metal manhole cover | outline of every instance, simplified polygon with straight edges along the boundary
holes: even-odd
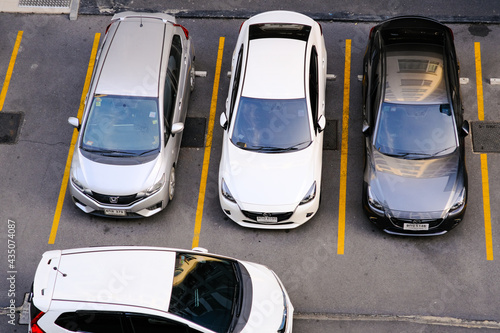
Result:
[[[338,132],[338,121],[336,120],[327,120],[326,123],[326,127],[324,131],[323,145],[323,149],[326,150],[337,150],[338,148],[337,140]]]
[[[23,117],[23,113],[16,113],[0,112],[0,144],[12,144],[17,142],[18,135],[20,131],[20,126],[22,122]]]
[[[71,3],[71,0],[19,0],[19,6],[22,7],[41,7],[60,8],[69,8]]]
[[[483,153],[500,153],[500,122],[490,122],[478,121],[472,123],[472,138],[473,148],[474,152]]]
[[[181,145],[181,147],[196,147],[194,148],[204,147],[205,143],[206,118],[195,118],[187,117],[185,123]]]

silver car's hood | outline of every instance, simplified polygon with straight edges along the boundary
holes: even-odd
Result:
[[[157,182],[161,176],[161,161],[160,154],[155,158],[147,162],[134,164],[122,165],[104,163],[92,160],[82,155],[79,149],[73,156],[72,169],[72,177],[75,177],[82,185],[91,190],[100,194],[117,195],[131,195],[146,190]]]
[[[391,157],[374,151],[372,176],[369,182],[372,193],[383,206],[393,211],[408,212],[433,212],[439,214],[450,207],[462,188],[458,179],[459,154],[455,153],[445,157],[415,160]]]

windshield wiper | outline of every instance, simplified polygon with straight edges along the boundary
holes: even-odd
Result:
[[[155,149],[148,150],[143,152],[139,154],[138,155],[138,156],[142,156],[149,153],[154,152],[158,150],[158,148],[153,148]]]
[[[442,153],[443,152],[448,150],[452,148],[456,148],[456,146],[451,146],[449,147],[448,147],[432,154],[431,156],[436,156]]]
[[[133,155],[137,155],[136,153],[132,152],[116,150],[107,149],[97,148],[92,148],[80,147],[85,151],[90,152],[104,154],[102,155],[113,154]]]
[[[419,156],[432,157],[433,155],[426,153],[422,153],[409,152],[405,153],[385,153],[385,155],[393,157],[399,157],[406,158],[410,156]]]

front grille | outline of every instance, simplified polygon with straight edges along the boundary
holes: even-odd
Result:
[[[141,198],[137,198],[137,194],[130,195],[124,196],[118,196],[106,195],[94,192],[93,191],[91,195],[90,196],[99,202],[103,204],[110,205],[129,205],[140,199]]]
[[[293,212],[277,213],[268,213],[256,212],[242,211],[242,212],[245,216],[246,217],[254,221],[257,221],[257,217],[277,217],[277,221],[278,223],[289,219],[293,214]]]

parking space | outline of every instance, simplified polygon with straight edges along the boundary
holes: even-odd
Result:
[[[363,168],[363,136],[361,132],[361,84],[356,77],[362,73],[362,60],[371,24],[322,22],[328,54],[328,73],[338,75],[336,80],[327,82],[326,116],[330,120],[336,120],[338,128],[337,149],[324,150],[322,200],[320,208],[314,219],[297,229],[286,231],[249,230],[239,227],[225,216],[219,206],[217,177],[222,138],[218,115],[224,110],[229,82],[227,75],[241,20],[182,19],[181,23],[189,30],[195,44],[197,70],[208,72],[206,77],[198,77],[190,102],[188,117],[209,119],[211,108],[220,41],[224,37],[213,132],[198,244],[211,252],[266,264],[282,278],[297,312],[312,315],[296,321],[297,332],[318,332],[349,327],[351,321],[314,321],[313,314],[380,315],[400,316],[409,315],[500,321],[498,306],[500,286],[493,281],[500,272],[498,261],[500,254],[499,199],[500,183],[498,154],[487,154],[487,162],[489,193],[483,192],[485,168],[480,154],[473,152],[470,135],[466,140],[470,195],[465,219],[457,228],[443,236],[428,238],[410,238],[385,235],[370,224],[363,214],[361,199]],[[95,34],[105,32],[110,16],[80,16],[76,22],[60,16],[0,14],[0,79],[3,84],[18,30],[24,33],[2,112],[23,112],[24,118],[18,143],[0,146],[0,198],[1,244],[6,244],[8,219],[16,221],[17,267],[16,304],[21,305],[24,290],[28,291],[41,253],[49,249],[106,245],[146,245],[191,248],[195,235],[196,217],[206,149],[187,147],[181,149],[177,174],[176,197],[163,212],[146,219],[120,220],[89,216],[76,209],[67,193],[58,218],[56,212],[73,130],[66,119],[77,114]],[[478,121],[475,43],[480,42],[485,120],[500,122],[500,86],[490,85],[488,78],[500,76],[500,65],[496,50],[500,41],[500,27],[491,25],[479,29],[466,24],[452,26],[461,67],[461,76],[469,78],[469,83],[461,86],[466,120]],[[341,190],[342,130],[346,112],[349,116],[346,150],[345,196]],[[344,102],[345,93],[346,45],[350,45],[350,81],[347,111]],[[0,290],[6,290],[6,247],[0,251]],[[414,321],[406,330],[439,331]],[[485,232],[485,217],[490,213],[491,238]],[[3,293],[0,297],[0,307],[8,306],[9,298]],[[56,219],[57,226],[53,244],[49,240]],[[388,331],[386,327],[404,327],[393,323],[380,328],[379,332]],[[489,212],[485,212],[484,200],[490,198]],[[339,209],[345,208],[345,228],[342,219]]]

